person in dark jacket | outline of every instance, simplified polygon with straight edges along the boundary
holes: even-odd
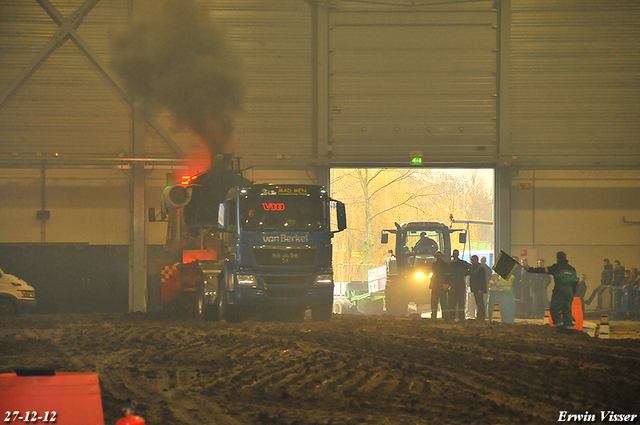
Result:
[[[521,310],[522,318],[528,319],[533,318],[531,310],[533,300],[532,297],[532,286],[533,274],[526,272],[526,268],[529,266],[526,258],[521,259],[521,260],[522,271],[521,276],[521,289],[522,287]]]
[[[485,321],[486,307],[484,300],[484,296],[487,292],[487,284],[486,275],[483,266],[479,263],[477,254],[471,257],[471,266],[467,273],[470,278],[470,289],[473,294],[477,308],[477,320]]]
[[[548,288],[551,283],[551,277],[543,274],[543,275],[532,276],[532,281],[531,285],[532,289],[532,309],[531,313],[533,318],[540,319],[544,317],[545,309],[549,306],[548,293]],[[545,260],[540,258],[537,262],[537,268],[545,268]]]
[[[603,264],[604,268],[601,275],[601,284],[594,289],[589,299],[584,302],[588,305],[590,305],[596,295],[598,299],[597,304],[597,309],[602,309],[602,295],[606,289],[610,287],[611,285],[613,274],[613,267],[610,263],[610,259],[604,259]]]
[[[457,316],[461,322],[465,319],[465,304],[466,286],[465,277],[471,265],[465,261],[459,258],[459,249],[454,249],[452,253],[453,259],[449,265],[449,269],[451,276],[451,288],[448,295],[449,307],[451,318],[454,322]]]
[[[615,260],[613,263],[613,269],[612,280],[610,290],[610,307],[612,311],[620,312],[622,309],[622,298],[623,292],[622,288],[624,284],[625,276],[625,267],[621,265],[620,260]]]
[[[427,236],[426,232],[421,232],[420,238],[414,246],[413,251],[414,253],[423,254],[431,254],[435,253],[438,249],[438,244],[432,239]]]
[[[445,321],[449,319],[448,299],[447,294],[450,288],[450,279],[449,264],[445,262],[441,251],[437,251],[435,254],[435,260],[432,266],[432,274],[429,287],[431,290],[431,305],[432,315],[431,317],[434,321],[437,317],[438,307],[438,303],[440,303],[442,313],[442,317]]]
[[[552,275],[555,283],[550,304],[550,314],[554,325],[559,332],[565,332],[573,328],[572,305],[574,297],[574,285],[577,279],[577,274],[575,268],[569,265],[566,255],[563,251],[559,251],[556,255],[557,263],[547,267],[528,268],[527,271],[531,273],[544,274]]]

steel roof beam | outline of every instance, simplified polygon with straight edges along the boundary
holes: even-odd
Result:
[[[88,14],[100,0],[88,0],[75,12],[67,18],[60,14],[55,7],[49,0],[36,0],[45,11],[59,27],[49,42],[29,64],[25,69],[0,96],[0,109],[17,91],[67,39],[71,39],[81,51],[116,89],[121,96],[133,107],[133,99],[116,79],[115,75],[105,64],[76,30]],[[167,144],[180,158],[184,155],[181,148],[163,128],[153,119],[147,117],[147,122],[154,128]]]

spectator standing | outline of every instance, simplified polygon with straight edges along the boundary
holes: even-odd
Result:
[[[521,307],[520,309],[522,318],[532,318],[532,309],[531,311],[532,303],[532,285],[533,275],[525,270],[528,266],[528,260],[524,257],[521,261],[521,283],[522,295],[520,303]]]
[[[388,250],[388,254],[386,260],[387,275],[396,275],[398,274],[397,269],[397,259],[393,252],[393,250]]]
[[[551,319],[558,332],[565,332],[573,329],[572,305],[574,297],[574,285],[577,279],[576,270],[568,262],[566,255],[562,250],[556,254],[557,262],[551,266],[545,267],[528,268],[527,271],[532,273],[553,275],[555,281],[550,308]]]
[[[580,298],[583,313],[584,315],[585,307],[585,302],[584,298],[586,294],[587,290],[586,278],[586,274],[581,274],[577,283],[577,284],[574,296]]]
[[[431,300],[432,320],[437,319],[438,305],[439,302],[442,312],[442,316],[443,320],[449,320],[448,299],[447,294],[450,287],[449,283],[450,279],[449,264],[445,262],[441,251],[437,251],[435,254],[435,260],[432,264],[432,274],[429,287],[431,290]]]
[[[625,271],[625,280],[623,284],[623,298],[625,305],[626,318],[630,319],[634,319],[636,312],[635,303],[636,293],[635,289],[637,284],[638,274],[638,268],[632,268]]]
[[[589,299],[584,302],[589,306],[597,294],[597,305],[596,309],[602,309],[602,295],[606,289],[610,287],[612,281],[613,273],[613,267],[610,263],[610,259],[603,259],[603,270],[601,274],[601,282],[599,286],[594,289]]]
[[[514,277],[512,273],[507,280],[494,273],[490,282],[490,293],[489,300],[490,310],[491,312],[494,304],[500,304],[501,321],[504,323],[508,323],[513,324],[515,320],[515,300],[513,294],[513,285]]]
[[[489,265],[487,265],[487,260],[486,256],[482,256],[480,259],[481,266],[482,266],[485,272],[486,280],[487,284],[489,283],[492,278],[493,272],[493,271]],[[488,303],[489,294],[488,292],[483,296],[485,305]]]
[[[459,258],[459,249],[454,249],[452,253],[453,259],[449,265],[449,269],[451,276],[451,288],[448,295],[449,307],[451,318],[454,322],[457,316],[461,321],[465,320],[465,304],[466,286],[465,277],[471,265],[465,261]]]
[[[486,314],[486,307],[484,299],[485,294],[487,294],[487,281],[484,267],[479,263],[477,254],[471,257],[471,266],[468,271],[468,273],[470,280],[470,289],[474,296],[474,298],[477,308],[477,320],[484,321]]]
[[[514,256],[512,257],[517,263],[516,267],[513,272],[514,278],[513,287],[514,297],[517,301],[521,300],[522,296],[522,289],[521,282],[522,268],[520,264],[519,257]]]
[[[538,274],[533,276],[532,277],[532,316],[536,319],[540,319],[544,317],[544,313],[549,304],[548,297],[548,288],[551,283],[551,276],[544,274]],[[536,268],[545,268],[545,259],[538,259]]]
[[[620,260],[615,260],[613,263],[613,270],[612,281],[610,289],[611,298],[610,301],[610,307],[612,311],[619,312],[622,310],[622,288],[624,283],[625,277],[625,267],[621,265]]]

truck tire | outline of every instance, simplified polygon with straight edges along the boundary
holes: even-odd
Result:
[[[10,299],[4,298],[0,298],[0,316],[8,316],[16,314],[16,307],[14,303]]]
[[[204,294],[204,285],[199,285],[198,289],[197,304],[197,310],[198,317],[206,321],[219,321],[219,310],[217,305],[209,304]],[[216,303],[220,300],[217,296],[215,303]]]
[[[219,291],[218,296],[219,300],[218,307],[218,315],[219,319],[227,321],[229,323],[240,323],[242,319],[239,309],[234,305],[228,304],[228,296],[227,291],[225,285],[221,282],[219,285]],[[223,280],[224,283],[227,280]]]
[[[333,303],[329,304],[312,307],[312,320],[315,322],[329,322],[333,314]]]

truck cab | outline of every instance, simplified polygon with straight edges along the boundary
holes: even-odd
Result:
[[[324,187],[312,185],[278,185],[256,184],[232,189],[225,201],[219,204],[218,228],[222,232],[224,259],[216,295],[216,302],[221,316],[232,321],[251,313],[271,313],[301,318],[307,309],[311,310],[313,320],[329,320],[332,313],[333,300],[332,235],[347,228],[344,203],[331,199]],[[331,211],[336,213],[336,230],[331,229]],[[208,293],[214,292],[214,288],[209,288]]]

